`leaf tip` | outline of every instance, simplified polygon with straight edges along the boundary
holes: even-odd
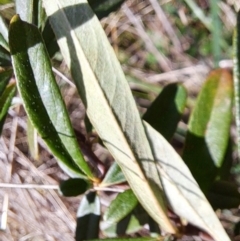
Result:
[[[10,24],[12,24],[16,22],[21,21],[21,19],[19,15],[20,14],[17,14],[13,16],[10,22]]]

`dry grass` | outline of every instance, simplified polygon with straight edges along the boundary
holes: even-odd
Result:
[[[146,84],[150,84],[154,88],[158,88],[162,85],[173,82],[182,82],[192,94],[196,94],[209,71],[213,68],[212,57],[208,55],[197,58],[187,53],[194,40],[189,36],[182,35],[178,27],[178,21],[187,28],[192,25],[193,17],[186,8],[185,4],[179,4],[178,1],[162,0],[159,6],[156,0],[129,0],[119,11],[102,20],[105,31],[119,58],[130,83],[131,87],[146,91]],[[17,240],[21,241],[30,240],[38,241],[43,240],[62,240],[69,241],[74,240],[75,224],[76,213],[80,198],[62,198],[55,189],[44,190],[40,188],[26,189],[16,188],[0,188],[1,227],[0,240]],[[48,151],[41,139],[39,139],[40,153],[40,160],[33,160],[29,154],[26,135],[26,116],[21,106],[16,106],[10,110],[9,115],[4,126],[3,134],[0,139],[0,183],[22,184],[55,185],[48,188],[55,187],[61,179],[68,178],[58,167],[55,160]],[[81,131],[83,127],[82,120],[85,111],[76,96],[76,91],[74,87],[68,87],[64,93],[66,102],[75,127]],[[235,24],[235,14],[234,10],[239,9],[239,1],[220,1],[221,16],[224,20],[224,29],[231,33]],[[172,15],[164,10],[171,4],[178,7],[178,11]],[[227,216],[231,224],[239,221],[238,212]],[[200,7],[207,7],[209,1],[196,1]],[[224,60],[219,64],[224,65],[231,63]],[[131,78],[135,78],[137,82],[132,81]]]

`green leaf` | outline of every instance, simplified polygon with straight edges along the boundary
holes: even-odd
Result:
[[[29,118],[41,136],[45,141],[49,148],[59,161],[59,165],[70,175],[75,176],[83,176],[84,172],[88,177],[92,177],[91,172],[81,153],[64,104],[58,87],[51,69],[51,63],[37,27],[20,20],[20,19],[17,15],[11,20],[9,35],[9,42],[15,74],[19,91],[23,100],[24,106]]]
[[[20,16],[21,19],[29,23],[36,25],[40,30],[46,19],[45,12],[42,6],[42,0],[27,0],[29,1],[21,0],[16,0],[15,3],[16,7],[16,11]]]
[[[45,14],[44,10],[42,6],[42,0],[27,0],[29,1],[21,0],[15,0],[16,9],[16,13],[19,14],[21,19],[29,23],[31,23],[39,27],[39,30],[44,23],[46,18],[45,19]]]
[[[74,179],[69,179],[61,182],[60,185],[60,191],[62,195],[68,197],[77,196],[82,194],[86,191],[89,186],[89,182],[88,184],[85,180],[78,178],[72,178]]]
[[[237,136],[238,156],[239,159],[240,155],[240,12],[239,10],[237,17],[237,24],[234,32],[233,43],[234,59],[233,57],[234,66],[233,70],[234,76],[234,88],[235,100],[236,112],[236,116]]]
[[[185,147],[183,153],[183,159],[189,168],[202,190],[206,193],[217,175],[219,170],[223,163],[224,157],[227,149],[232,115],[233,84],[232,77],[229,71],[225,69],[219,69],[210,73],[199,95],[194,109],[190,117],[188,130],[186,138]]]
[[[130,75],[126,75],[126,78],[128,82],[130,85],[131,86],[136,87],[136,88],[141,90],[145,92],[151,92],[155,94],[159,94],[159,93],[162,89],[162,87],[160,85],[152,83],[145,82],[138,79]]]
[[[223,180],[229,180],[229,179],[231,175],[231,171],[234,161],[233,152],[233,148],[236,146],[234,142],[236,141],[234,140],[233,142],[232,138],[229,138],[229,140],[227,148],[224,159],[223,163],[219,171],[218,175],[216,179]]]
[[[186,102],[187,97],[187,93],[185,88],[181,85],[177,84],[171,84],[166,86],[154,101],[151,106],[146,110],[148,111],[144,114],[143,119],[164,136],[167,140],[171,139],[176,129],[184,110]]]
[[[145,123],[145,130],[151,145],[157,163],[155,163],[162,181],[162,185],[169,203],[175,213],[189,222],[209,233],[215,240],[222,241],[230,241],[226,233],[217,217],[192,175],[187,166],[169,143],[153,128],[149,124]]]
[[[111,186],[115,184],[119,184],[125,182],[126,182],[125,176],[123,174],[119,166],[116,162],[114,162],[109,169],[106,175],[100,185],[103,186]]]
[[[0,45],[0,66],[3,67],[10,67],[11,65],[11,58],[9,53],[5,48]]]
[[[15,0],[16,13],[19,14],[21,19],[30,23],[33,23],[33,15],[34,15],[33,11],[34,7],[33,8],[35,0],[27,0],[29,1],[21,0]]]
[[[11,84],[5,88],[5,90],[1,96],[0,97],[0,134],[1,134],[3,126],[6,116],[8,112],[8,110],[11,105],[12,99],[15,94],[16,88],[15,82],[14,84]]]
[[[57,38],[63,56],[71,72],[81,97],[85,105],[88,117],[102,140],[113,156],[121,168],[132,189],[139,200],[155,221],[159,223],[165,231],[172,233],[176,232],[167,215],[164,197],[160,189],[161,184],[156,170],[153,166],[149,168],[149,163],[153,162],[153,158],[150,147],[145,134],[141,120],[129,87],[119,63],[112,48],[109,43],[100,23],[85,0],[72,1],[62,0],[56,0],[50,1],[44,0],[46,12],[50,19],[51,24]]]
[[[125,217],[135,208],[138,203],[138,200],[130,188],[129,190],[127,190],[122,193],[118,194],[116,198],[111,202],[111,204],[105,213],[104,216],[105,223],[109,223],[109,227],[112,223],[117,223]]]
[[[37,135],[37,131],[32,124],[32,123],[29,119],[28,117],[27,122],[27,138],[29,150],[31,156],[34,160],[38,160],[39,156],[38,144]]]
[[[105,236],[112,237],[116,237],[123,236],[127,234],[132,234],[137,232],[142,229],[145,224],[149,224],[150,226],[150,222],[152,223],[153,221],[139,203],[131,213],[130,213],[122,219],[116,223],[103,222],[101,226],[101,230],[102,230]]]
[[[225,209],[238,208],[238,207],[240,204],[240,194],[238,190],[238,186],[236,184],[225,181],[218,181],[214,182],[207,195],[207,197],[214,209]]]
[[[119,9],[122,4],[125,0],[101,0],[103,1],[95,0],[88,0],[89,5],[90,5],[95,13],[98,17],[100,19],[107,16],[110,13]]]
[[[98,196],[97,196],[95,192],[90,192],[82,198],[77,214],[77,220],[76,237],[76,241],[79,241],[98,238],[99,228],[99,224],[101,215],[100,208],[100,201]]]
[[[55,35],[50,24],[49,19],[46,22],[45,27],[44,27],[42,35],[47,49],[48,53],[50,57],[53,57],[56,52],[59,51],[59,47],[56,40]]]
[[[4,20],[0,14],[0,46],[1,44],[3,48],[4,46],[4,48],[9,51],[8,40],[8,29],[6,25]]]
[[[44,9],[43,6],[42,0],[37,0],[37,2],[35,4],[35,10],[36,8],[35,13],[37,10],[37,14],[35,14],[35,19],[34,23],[38,26],[39,29],[43,30],[45,26],[46,20],[47,22],[47,17]]]
[[[115,237],[124,236],[124,235],[134,233],[138,231],[142,228],[142,226],[139,222],[136,217],[131,214],[129,214],[117,223],[111,223],[113,224],[109,226],[109,222],[105,227],[105,223],[102,223],[101,228],[101,230],[105,236],[113,238]]]
[[[11,70],[4,71],[0,73],[0,98],[3,93],[7,85],[8,84],[13,73],[14,72],[10,69]]]

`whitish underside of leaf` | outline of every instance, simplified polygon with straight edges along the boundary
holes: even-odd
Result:
[[[149,213],[162,227],[167,232],[174,233],[175,231],[167,217],[163,197],[160,191],[161,184],[157,172],[156,168],[148,164],[154,160],[147,140],[144,131],[141,120],[129,87],[123,73],[120,65],[115,55],[97,18],[93,13],[86,0],[72,0],[68,1],[64,0],[44,0],[45,7],[62,52],[67,64],[70,69],[82,99],[86,107],[88,116],[104,143],[110,151],[120,166],[123,172],[136,195],[142,204]]]
[[[112,185],[121,183],[126,182],[125,176],[123,174],[120,168],[116,162],[114,162],[110,168],[105,176],[103,181],[101,182],[101,186],[110,186]]]
[[[165,191],[168,201],[176,214],[185,219],[189,222],[201,228],[209,233],[215,240],[222,241],[230,241],[218,218],[194,179],[188,168],[181,158],[167,141],[155,130],[149,124],[145,123],[145,130],[152,147],[153,152],[157,163],[157,167],[161,177],[164,191]]]

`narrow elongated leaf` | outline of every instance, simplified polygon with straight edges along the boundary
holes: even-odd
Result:
[[[45,11],[43,7],[43,5],[42,0],[37,0],[37,2],[35,4],[35,8],[36,10],[34,11],[38,13],[35,13],[35,19],[34,23],[37,25],[39,29],[44,30],[42,29],[46,26],[45,25],[47,18]]]
[[[109,43],[101,25],[89,6],[86,0],[48,0],[44,1],[45,8],[48,15],[59,44],[62,53],[75,81],[81,97],[86,107],[88,116],[104,143],[110,151],[118,163],[137,197],[148,212],[162,227],[166,232],[175,233],[175,230],[172,225],[167,216],[166,209],[163,196],[160,189],[161,184],[155,167],[148,164],[154,161],[151,150],[145,134],[141,120],[129,87],[123,73],[120,65]]]
[[[82,198],[77,214],[77,220],[76,237],[76,241],[79,241],[98,238],[99,229],[100,215],[101,215],[100,208],[100,202],[99,198],[96,194],[95,192],[90,192]]]
[[[76,196],[83,194],[87,189],[89,185],[85,180],[78,178],[73,178],[61,182],[60,184],[60,188],[61,194],[67,197]]]
[[[49,22],[49,18],[46,22],[45,26],[42,33],[42,36],[44,40],[48,53],[50,57],[53,57],[56,52],[59,51],[59,47],[56,40],[55,35]]]
[[[218,218],[194,179],[188,168],[181,158],[167,141],[155,130],[149,124],[145,123],[145,130],[150,141],[157,165],[156,164],[162,180],[163,188],[167,197],[168,201],[174,212],[185,219],[189,222],[208,232],[216,241],[230,241]]]
[[[128,234],[133,234],[137,232],[142,229],[144,225],[148,223],[149,217],[145,210],[141,207],[141,210],[138,210],[139,204],[134,210],[125,217],[122,219],[117,223],[113,223],[109,226],[110,223],[107,223],[103,222],[101,226],[101,229],[106,236],[109,237],[119,237],[124,236]]]
[[[10,80],[11,76],[12,76],[13,72],[12,70],[6,70],[8,71],[1,72],[0,75],[0,98],[5,89],[7,85]]]
[[[182,85],[175,84],[171,84],[166,86],[154,101],[145,114],[144,113],[143,119],[164,136],[167,140],[171,139],[177,127],[177,125],[180,119],[185,107],[187,97],[187,93],[185,89]]]
[[[11,106],[11,102],[16,90],[16,86],[15,83],[14,83],[5,88],[5,90],[1,96],[0,97],[0,134],[1,134],[4,122],[9,108]]]
[[[115,161],[109,169],[106,175],[101,183],[101,186],[110,186],[116,184],[122,183],[126,181],[125,177],[122,172],[120,168],[116,162]]]
[[[234,76],[234,85],[235,99],[236,113],[236,117],[237,135],[238,155],[239,158],[240,156],[240,12],[238,12],[237,19],[237,24],[234,33],[233,42],[234,60],[233,58],[234,66],[234,70],[233,68]]]
[[[210,186],[217,176],[219,168],[222,166],[229,139],[229,134],[232,116],[233,83],[232,77],[229,71],[224,69],[219,69],[214,71],[210,74],[199,95],[194,109],[191,115],[189,123],[188,132],[186,138],[185,147],[183,153],[183,160],[185,161],[202,190],[206,193]]]
[[[40,29],[44,23],[46,18],[45,19],[45,14],[44,10],[42,6],[42,0],[27,0],[29,1],[21,0],[16,0],[15,3],[16,7],[16,11],[20,16],[23,21],[26,21],[35,25]]]
[[[8,41],[8,29],[6,25],[4,20],[0,14],[0,43],[2,46],[3,47],[7,50],[9,50]]]
[[[138,202],[138,201],[131,189],[129,189],[122,193],[118,194],[118,195],[111,203],[111,204],[107,210],[104,215],[104,219],[110,226],[112,223],[116,223],[118,222],[128,215],[136,206]]]
[[[142,227],[142,226],[139,221],[134,215],[130,214],[129,214],[117,223],[112,223],[111,227],[110,225],[109,227],[109,222],[105,227],[105,223],[101,223],[101,229],[104,235],[111,238],[125,236],[126,234],[130,234],[138,232]]]
[[[11,66],[11,58],[9,53],[5,48],[0,45],[0,66],[2,67],[6,67]]]
[[[9,42],[14,70],[16,76],[18,88],[23,100],[25,109],[31,121],[45,141],[49,148],[58,159],[61,167],[71,175],[80,175],[82,171],[84,173],[90,177],[92,176],[91,172],[81,153],[63,101],[58,87],[51,69],[51,64],[40,34],[36,27],[23,21],[16,15],[12,20],[10,25]]]
[[[216,181],[212,186],[210,189],[208,195],[207,193],[207,197],[212,206],[216,209],[218,208],[223,209],[238,208],[238,207],[240,204],[240,194],[238,190],[238,186],[236,184],[225,181]]]

